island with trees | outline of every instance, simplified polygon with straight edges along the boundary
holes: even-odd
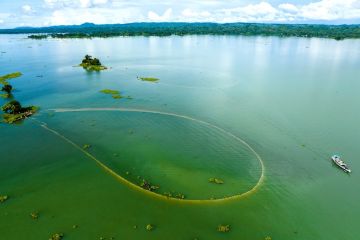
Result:
[[[1,109],[3,112],[2,116],[3,120],[3,122],[11,124],[18,122],[29,117],[38,111],[38,107],[32,106],[27,107],[23,107],[19,102],[15,100],[11,100],[3,105]],[[13,97],[11,93],[13,89],[12,85],[9,84],[8,80],[22,76],[22,73],[18,72],[13,73],[2,76],[0,76],[0,85],[2,85],[1,90],[2,91],[6,93],[2,94],[1,93],[1,97],[6,98],[11,98]]]
[[[91,71],[98,71],[105,70],[108,68],[101,64],[100,60],[89,55],[86,55],[82,61],[83,62],[79,65],[82,67],[86,70]]]
[[[7,123],[11,124],[27,118],[37,112],[38,108],[34,106],[26,107],[22,107],[22,106],[18,101],[14,100],[13,100],[1,106],[1,110],[5,113],[3,113],[3,119],[5,123]]]
[[[0,91],[5,92],[2,94],[0,94],[0,97],[3,98],[11,98],[12,94],[13,87],[12,86],[8,81],[8,80],[19,77],[23,74],[19,72],[16,72],[2,76],[0,76],[0,85],[3,85],[1,86],[0,87]]]

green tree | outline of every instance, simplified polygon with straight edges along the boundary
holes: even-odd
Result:
[[[21,105],[18,101],[14,100],[11,101],[2,106],[2,111],[9,114],[17,114],[21,113],[23,109]]]
[[[6,84],[2,87],[2,91],[6,92],[6,93],[10,94],[13,88],[12,87],[10,84]]]

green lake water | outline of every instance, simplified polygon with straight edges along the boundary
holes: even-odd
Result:
[[[24,76],[10,80],[15,89],[14,96],[24,105],[35,105],[41,108],[38,114],[19,125],[0,124],[0,195],[8,195],[10,199],[0,205],[0,240],[47,239],[54,233],[64,233],[64,239],[161,239],[210,239],[262,240],[269,236],[274,240],[323,240],[359,240],[358,220],[360,216],[359,158],[360,120],[359,104],[360,100],[360,41],[297,38],[212,36],[160,37],[134,37],[101,39],[31,40],[22,35],[0,35],[0,75],[21,71]],[[85,71],[77,66],[86,53],[99,58],[110,69],[98,73]],[[141,191],[136,187],[144,179],[159,187],[158,193],[185,194],[186,200],[174,201]],[[335,153],[341,155],[353,171],[349,176],[331,164],[330,156]],[[114,89],[133,99],[115,99],[98,91],[104,89]],[[229,233],[218,233],[217,228],[219,224],[232,226]],[[156,77],[161,80],[156,83],[141,81],[136,77]],[[198,200],[221,199],[239,195],[235,198],[222,201],[187,201]],[[223,180],[224,184],[209,183],[209,177]],[[97,164],[94,158],[112,170],[113,174]],[[145,231],[147,223],[155,226],[154,231]],[[33,212],[40,212],[36,221],[29,216]],[[90,145],[89,149],[81,150],[86,143]],[[114,174],[129,181],[120,180]]]

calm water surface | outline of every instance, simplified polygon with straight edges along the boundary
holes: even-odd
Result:
[[[9,195],[11,199],[0,205],[0,239],[48,239],[53,233],[62,232],[67,239],[98,239],[102,237],[124,239],[263,239],[269,235],[272,239],[341,240],[359,239],[358,220],[360,213],[359,162],[360,118],[359,106],[360,40],[337,41],[324,39],[202,36],[151,38],[135,37],[123,38],[67,40],[30,40],[22,35],[0,35],[0,75],[21,70],[24,76],[10,81],[15,88],[14,96],[25,105],[33,104],[42,108],[35,118],[81,147],[85,144],[91,144],[89,152],[115,172],[136,184],[145,179],[160,187],[158,191],[184,194],[189,199],[221,198],[247,192],[258,182],[262,169],[254,153],[233,135],[245,140],[262,157],[265,167],[265,179],[256,192],[242,199],[210,204],[193,204],[164,201],[138,191],[116,180],[82,152],[58,136],[42,128],[38,122],[29,120],[19,125],[0,125],[0,195]],[[110,70],[91,74],[76,66],[86,53],[98,57]],[[348,176],[330,163],[329,157],[335,153],[340,154],[354,171]],[[110,111],[53,112],[60,108],[74,109],[89,108],[116,108],[137,109],[141,112]],[[106,88],[118,90],[133,99],[115,99],[98,92]],[[157,83],[137,81],[137,76],[156,77],[161,80]],[[232,225],[229,233],[217,233],[218,224]],[[210,177],[221,178],[225,183],[221,185],[208,183]],[[147,223],[157,227],[151,233],[145,230]],[[39,220],[31,220],[31,212],[39,212]],[[178,115],[165,115],[158,112]]]

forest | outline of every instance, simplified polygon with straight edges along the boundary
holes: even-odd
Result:
[[[308,24],[271,24],[249,23],[227,23],[223,24],[215,23],[169,23],[144,23],[112,24],[98,25],[91,23],[85,23],[81,25],[59,26],[36,28],[30,28],[0,29],[0,34],[31,34],[28,38],[37,39],[43,39],[48,37],[59,38],[88,38],[99,37],[103,38],[121,36],[165,36],[176,35],[180,36],[189,35],[231,35],[254,36],[267,36],[290,37],[306,37],[329,38],[339,40],[351,38],[360,38],[360,25],[330,25]]]

